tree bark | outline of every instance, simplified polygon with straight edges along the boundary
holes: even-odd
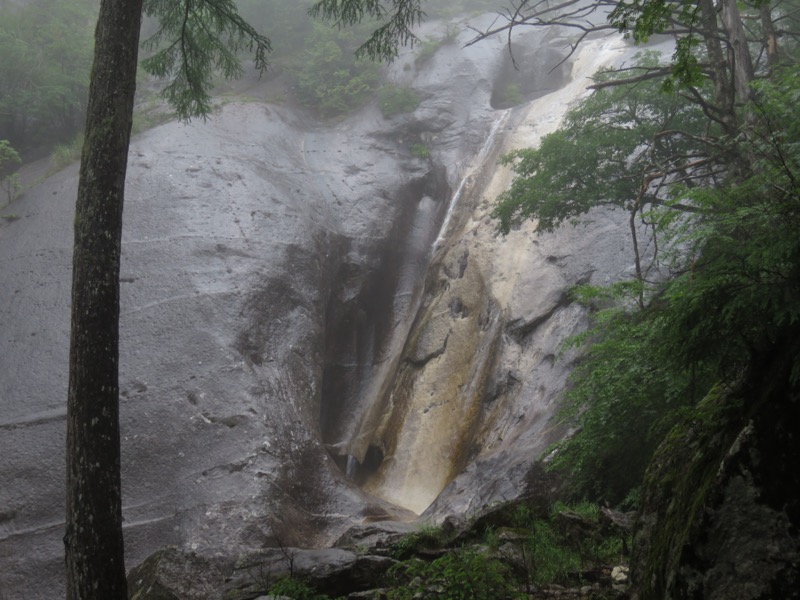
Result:
[[[768,62],[767,62],[770,72],[778,63],[778,50],[777,35],[774,24],[772,20],[771,2],[765,1],[759,7],[763,33],[763,42],[766,48]]]
[[[67,432],[67,498],[65,543],[68,600],[127,600],[122,533],[118,377],[119,277],[124,186],[134,98],[142,0],[102,0],[95,35],[95,52],[92,70],[74,228],[72,303]]]
[[[718,112],[720,120],[729,134],[736,134],[736,122],[734,110],[735,92],[728,64],[720,40],[723,36],[718,26],[716,9],[713,0],[699,0],[702,28],[702,35],[706,48],[710,65],[713,72],[714,91],[714,104]]]
[[[751,94],[750,85],[754,78],[754,68],[740,12],[737,5],[736,0],[722,0],[721,5],[721,18],[732,57],[732,63],[731,70],[733,78],[736,100],[741,103],[745,103],[750,100]]]

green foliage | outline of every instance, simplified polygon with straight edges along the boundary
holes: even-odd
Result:
[[[502,107],[509,107],[519,105],[523,100],[523,98],[519,84],[515,82],[511,82],[504,86],[497,98],[498,105]]]
[[[566,546],[551,524],[547,522],[537,521],[531,526],[528,540],[526,541],[527,557],[532,575],[532,581],[538,585],[562,582],[567,581],[569,573],[579,571],[582,565],[579,553],[573,548]]]
[[[561,416],[576,423],[579,433],[557,445],[550,467],[569,470],[576,497],[585,495],[617,504],[640,482],[650,457],[683,406],[691,402],[693,388],[706,387],[708,377],[700,378],[698,372],[680,368],[668,368],[674,357],[669,346],[670,340],[664,339],[662,316],[656,308],[641,311],[630,309],[631,301],[625,301],[625,286],[615,286],[606,291],[619,302],[593,314],[591,328],[568,342],[575,347],[587,343],[585,353],[571,374],[572,386],[566,394]],[[595,297],[602,289],[585,287],[573,292],[576,296]]]
[[[664,32],[668,27],[674,27],[677,18],[687,32],[677,37],[675,49],[672,59],[672,73],[661,80],[665,90],[672,91],[676,84],[680,87],[701,87],[707,73],[702,69],[699,57],[703,56],[702,48],[703,44],[702,33],[702,24],[700,20],[700,3],[687,0],[681,0],[677,3],[660,0],[636,0],[632,2],[618,2],[607,18],[610,24],[626,35],[633,38],[636,43],[646,43],[651,36]]]
[[[447,24],[444,35],[440,38],[432,39],[428,39],[419,43],[415,56],[414,62],[416,67],[420,67],[430,60],[442,46],[454,43],[457,37],[459,31],[458,27],[452,24]]]
[[[382,87],[379,93],[379,104],[384,117],[387,118],[400,114],[412,112],[419,106],[421,99],[418,93],[412,88],[408,86],[401,86],[387,85]]]
[[[609,22],[620,31],[630,35],[638,43],[646,43],[652,35],[664,31],[672,22],[673,4],[662,0],[636,0],[635,2],[618,3],[609,16]]]
[[[430,39],[422,42],[418,45],[418,49],[415,55],[415,64],[418,68],[429,61],[443,44],[443,40],[436,40]]]
[[[296,0],[290,3],[283,0],[237,0],[237,5],[242,18],[246,21],[255,29],[264,33],[269,39],[272,47],[271,62],[276,66],[286,65],[294,55],[303,50],[305,41],[313,27],[313,20],[309,18],[308,11],[312,4],[312,0]]]
[[[635,549],[635,553],[646,555],[646,559],[637,561],[643,572],[639,575],[642,588],[648,591],[648,597],[669,597],[665,590],[669,584],[664,581],[663,573],[675,572],[683,552],[691,543],[692,527],[708,495],[712,492],[722,463],[733,442],[748,418],[743,415],[740,403],[719,386],[712,389],[668,434],[654,456],[644,482],[643,508],[650,515],[657,517],[657,527],[650,523],[652,537]]]
[[[274,582],[269,589],[269,595],[290,598],[293,600],[328,600],[328,595],[318,593],[315,589],[305,582],[301,580],[289,577],[283,577]]]
[[[10,203],[14,201],[19,193],[20,187],[18,175],[12,171],[16,166],[21,163],[21,159],[18,153],[11,145],[8,140],[0,140],[0,189],[2,189],[6,198],[6,202]]]
[[[411,600],[415,598],[439,598],[449,600],[489,600],[521,597],[514,588],[507,568],[501,561],[489,557],[473,549],[463,548],[453,550],[431,562],[417,559],[398,564],[390,570],[391,575],[402,584],[388,591],[389,600]]]
[[[81,128],[88,94],[89,74],[93,45],[93,27],[97,10],[96,3],[90,0],[36,0],[21,6],[4,7],[0,24],[0,108],[0,136],[21,148],[73,135]]]
[[[380,0],[318,0],[309,11],[311,15],[334,23],[340,27],[350,26],[371,20],[377,21],[378,25],[367,40],[357,48],[356,53],[359,57],[390,61],[397,56],[398,46],[412,45],[419,40],[413,32],[413,28],[419,25],[424,14],[421,8],[421,0],[393,0],[391,10],[387,9]]]
[[[512,166],[515,177],[509,190],[500,195],[492,216],[499,220],[499,229],[506,234],[518,220],[536,218],[538,231],[550,231],[564,222],[574,220],[596,206],[613,206],[633,209],[642,203],[658,201],[657,190],[642,187],[643,171],[666,172],[672,168],[668,163],[675,156],[689,151],[693,142],[684,135],[656,135],[663,131],[695,131],[704,127],[705,117],[699,108],[681,101],[677,95],[664,93],[658,81],[654,79],[632,85],[606,87],[595,91],[590,97],[567,113],[562,128],[544,138],[539,147],[516,150],[504,156],[500,163]],[[639,57],[637,68],[647,69],[657,66],[657,56],[646,53]],[[602,74],[597,77],[600,82],[619,78],[620,74]]]
[[[294,90],[301,103],[315,109],[324,117],[331,117],[344,114],[363,104],[367,99],[371,98],[379,78],[379,68],[373,63],[355,58],[353,54],[355,35],[352,31],[338,31],[319,23],[314,23],[313,30],[306,40],[305,49],[292,61],[291,72],[295,80]]]
[[[584,501],[569,505],[559,502],[552,504],[549,515],[541,516],[522,504],[515,507],[510,520],[516,531],[523,536],[514,542],[525,564],[525,580],[527,584],[533,583],[539,586],[553,584],[565,584],[574,579],[577,573],[600,565],[615,564],[620,558],[623,545],[623,535],[619,533],[601,533],[599,524],[600,510],[597,504]],[[562,514],[576,516],[589,525],[590,529],[579,534],[565,530]]]
[[[425,159],[431,157],[430,150],[426,145],[419,143],[414,143],[410,145],[409,151],[414,158]]]
[[[446,543],[446,537],[441,527],[430,525],[425,525],[419,530],[404,536],[392,545],[391,552],[392,556],[397,559],[404,559],[410,557],[420,549],[434,547],[432,548],[440,547]]]
[[[552,518],[560,513],[567,512],[574,513],[587,520],[597,522],[600,517],[600,509],[597,504],[586,500],[571,504],[567,504],[562,501],[556,501],[551,507],[550,514]]]
[[[240,16],[233,0],[200,0],[182,3],[171,0],[144,0],[144,14],[158,18],[159,29],[143,43],[143,49],[154,53],[140,63],[147,72],[161,78],[169,77],[169,81],[162,91],[163,96],[183,120],[207,116],[211,110],[210,95],[214,73],[218,72],[228,79],[240,76],[243,70],[237,54],[244,50],[254,52],[255,67],[262,72],[267,68],[267,55],[271,48],[269,40],[259,33]]]
[[[17,151],[12,146],[8,140],[2,139],[4,140],[0,140],[0,174],[1,174],[21,163],[21,159]]]
[[[507,505],[493,515],[492,524],[484,529],[481,538],[473,540],[472,545],[453,547],[453,539],[448,540],[441,529],[426,528],[405,538],[393,547],[393,556],[400,561],[389,572],[388,597],[397,600],[416,598],[481,599],[522,598],[529,597],[520,590],[530,591],[532,585],[542,586],[553,584],[573,585],[579,581],[581,572],[602,565],[617,564],[625,541],[621,534],[601,529],[600,510],[596,504],[585,502],[568,505],[559,502],[550,507],[549,513],[525,504]],[[578,521],[580,534],[568,527]],[[465,536],[463,531],[457,538],[462,544]],[[430,560],[431,555],[437,556],[436,560]]]
[[[737,165],[738,178],[670,186],[670,196],[642,216],[656,231],[661,249],[660,265],[670,275],[657,281],[626,282],[605,288],[583,287],[573,291],[573,297],[593,308],[591,329],[570,342],[586,351],[574,370],[563,416],[574,421],[579,432],[557,446],[551,466],[571,472],[576,494],[620,502],[638,487],[645,469],[661,439],[719,382],[733,387],[746,376],[754,357],[768,355],[800,321],[800,170],[800,128],[791,114],[800,89],[799,69],[795,66],[777,72],[758,86],[752,121],[737,140],[736,156],[746,157],[746,168]],[[800,356],[796,356],[793,377],[800,378]],[[638,309],[633,297],[645,298],[645,305]],[[607,183],[599,177],[593,185],[602,189]]]
[[[70,142],[56,145],[51,154],[51,160],[57,170],[59,170],[71,164],[80,160],[85,137],[82,133],[75,136]]]

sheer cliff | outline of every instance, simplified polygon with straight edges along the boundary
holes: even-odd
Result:
[[[230,555],[278,543],[324,547],[354,524],[370,520],[431,518],[466,513],[524,492],[529,466],[562,432],[551,422],[571,359],[559,356],[560,342],[584,326],[584,310],[566,300],[565,291],[577,282],[605,282],[622,276],[633,267],[625,218],[596,213],[591,222],[541,237],[525,226],[502,239],[488,216],[493,199],[510,178],[496,163],[500,152],[532,143],[556,126],[567,105],[584,93],[590,74],[627,51],[621,39],[607,38],[589,43],[567,62],[560,31],[528,32],[515,42],[529,59],[521,74],[510,71],[503,39],[461,49],[464,38],[441,46],[432,59],[420,66],[409,51],[387,71],[388,80],[415,88],[423,100],[414,112],[385,119],[375,103],[337,122],[319,122],[301,110],[256,99],[227,103],[209,122],[164,124],[137,137],[131,148],[124,236],[121,383],[124,509],[127,559],[132,566],[167,543],[210,555]],[[0,584],[8,597],[51,598],[62,583],[63,462],[72,214],[77,180],[74,166],[44,180],[3,212],[16,217],[0,224],[0,309],[4,330],[0,346]],[[516,76],[526,83],[517,107],[497,108],[498,90]]]

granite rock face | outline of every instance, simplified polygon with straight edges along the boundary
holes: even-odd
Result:
[[[123,241],[120,381],[126,559],[132,567],[166,545],[217,565],[269,546],[330,546],[352,525],[381,520],[441,519],[521,494],[530,465],[559,433],[549,423],[571,359],[556,360],[560,340],[582,328],[585,314],[565,300],[564,289],[579,281],[602,282],[626,275],[632,262],[624,216],[593,214],[593,224],[536,237],[529,225],[499,239],[487,215],[492,200],[510,176],[495,165],[499,152],[531,143],[556,126],[566,106],[583,93],[593,70],[626,51],[620,40],[600,40],[535,90],[560,90],[510,110],[493,109],[491,100],[506,58],[503,39],[463,49],[459,43],[445,45],[421,67],[406,53],[387,73],[391,82],[414,85],[424,99],[415,112],[385,120],[373,104],[337,123],[319,123],[300,110],[258,102],[226,104],[208,123],[166,124],[138,136],[131,145]],[[78,168],[73,166],[45,180],[4,211],[20,218],[0,223],[0,446],[0,588],[9,598],[46,599],[61,595],[63,561],[64,451],[72,218]],[[533,34],[518,41],[532,52],[543,43],[549,56],[564,49],[557,36]],[[416,142],[429,147],[430,159],[414,158],[409,149]]]

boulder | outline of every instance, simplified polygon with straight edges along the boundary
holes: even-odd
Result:
[[[313,588],[333,597],[380,587],[386,572],[396,561],[385,556],[361,555],[339,548],[313,550],[292,548],[273,548],[249,553],[239,558],[230,576],[224,584],[228,597],[249,598],[255,593],[266,591],[275,580],[285,577],[292,577],[305,582]]]
[[[165,547],[155,553],[128,573],[129,600],[205,600],[215,596],[222,585],[230,566],[193,553],[183,552],[175,547]]]
[[[736,390],[715,389],[701,402],[693,415],[671,432],[656,454],[647,473],[640,514],[635,525],[631,578],[640,600],[750,600],[800,598],[800,469],[800,446],[797,442],[797,432],[800,428],[800,384],[792,375],[800,334],[796,326],[786,331],[786,338],[767,353],[755,358],[746,377]]]

